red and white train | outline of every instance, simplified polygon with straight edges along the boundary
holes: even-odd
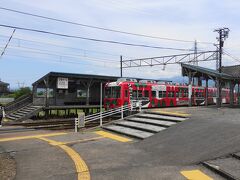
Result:
[[[134,79],[121,78],[115,82],[110,82],[105,85],[105,89],[104,106],[106,109],[120,107],[120,106],[130,104],[130,100],[141,100],[143,104],[143,107],[149,108],[158,107],[162,107],[179,106],[188,105],[189,95],[189,90],[187,84],[175,84],[167,82],[160,82],[148,80],[142,80],[138,81]],[[205,105],[206,88],[198,86],[192,86],[192,105]],[[217,90],[216,88],[208,88],[208,104],[216,104]],[[222,88],[222,103],[230,103],[230,90]],[[234,92],[234,101],[236,101],[236,95]]]

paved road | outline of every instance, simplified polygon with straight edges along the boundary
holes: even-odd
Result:
[[[192,113],[192,117],[188,120],[171,127],[149,138],[142,141],[133,141],[124,143],[108,138],[93,139],[99,136],[93,132],[82,134],[69,133],[65,135],[48,137],[48,139],[60,142],[64,142],[75,141],[67,145],[75,151],[79,153],[89,168],[92,179],[180,179],[185,179],[180,173],[181,170],[199,169],[214,179],[222,179],[206,169],[197,164],[201,161],[207,160],[234,152],[240,151],[240,135],[239,130],[240,128],[239,109],[231,109],[225,108],[221,109],[199,107],[195,108],[179,108],[174,110]],[[23,140],[6,142],[0,142],[0,144],[6,151],[16,151],[15,156],[17,163],[17,174],[16,179],[76,179],[76,171],[73,162],[65,152],[59,148],[38,139]],[[93,140],[79,141],[79,139],[91,139]]]

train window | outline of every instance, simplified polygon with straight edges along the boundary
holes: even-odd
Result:
[[[120,87],[112,87],[112,94],[113,98],[120,98]]]
[[[138,98],[141,98],[142,96],[142,90],[138,90]]]
[[[114,87],[107,87],[105,90],[105,97],[108,98],[120,98],[120,89],[122,89],[118,86]]]
[[[136,99],[137,97],[137,92],[138,91],[134,90],[133,89],[132,94],[133,99]]]
[[[156,91],[152,91],[152,97],[155,98],[156,98]]]
[[[163,96],[163,91],[159,91],[159,98],[162,98]]]
[[[174,92],[170,91],[168,93],[168,97],[174,97]]]
[[[179,97],[180,95],[180,93],[178,92],[176,92],[176,97]]]
[[[105,90],[105,98],[110,98],[111,96],[111,87],[107,87]]]
[[[162,97],[166,97],[166,91],[162,91]]]
[[[149,91],[144,91],[144,97],[149,97]]]

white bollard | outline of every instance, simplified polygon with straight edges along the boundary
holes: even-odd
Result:
[[[78,132],[79,121],[78,118],[75,118],[75,133]]]

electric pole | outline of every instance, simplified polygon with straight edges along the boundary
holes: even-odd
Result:
[[[219,33],[219,37],[217,37],[218,42],[219,40],[218,48],[219,53],[217,54],[219,54],[218,57],[219,61],[218,64],[219,62],[218,68],[219,66],[219,71],[221,74],[222,62],[222,49],[224,45],[224,39],[225,41],[227,37],[228,39],[229,31],[230,31],[229,28],[218,28],[220,29],[216,29],[213,31]]]
[[[120,57],[120,77],[124,76],[123,75],[122,60],[123,62],[122,58],[122,54]]]
[[[218,59],[217,63],[218,63],[216,67],[218,67],[218,70],[220,74],[222,71],[222,49],[224,45],[224,39],[225,41],[227,37],[228,39],[229,31],[230,31],[229,28],[225,28],[225,27],[223,28],[215,29],[214,32],[217,32],[219,35],[219,37],[217,37],[218,43],[219,41],[218,48]],[[221,84],[222,86],[221,80],[219,77],[216,82],[217,82],[217,107],[221,107],[222,102],[221,91]]]
[[[194,60],[193,65],[194,65],[198,66],[197,53],[197,40],[195,40],[194,43]]]

